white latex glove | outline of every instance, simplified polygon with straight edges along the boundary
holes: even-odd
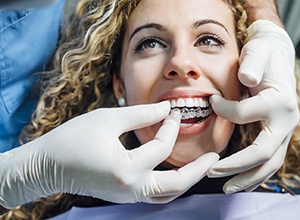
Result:
[[[294,72],[295,54],[292,42],[285,30],[269,21],[263,20],[259,20],[252,24],[248,29],[250,41],[244,47],[241,54],[240,63],[240,67],[238,75],[241,82],[246,86],[250,87],[251,97],[240,102],[228,101],[218,96],[211,97],[210,101],[216,114],[236,123],[241,124],[257,121],[262,121],[262,130],[251,146],[227,158],[221,160],[211,167],[208,173],[208,177],[218,177],[241,173],[228,181],[222,189],[227,193],[232,193],[243,190],[250,191],[255,189],[263,182],[272,176],[281,166],[284,160],[288,144],[295,127],[299,121],[299,113],[298,111]]]
[[[57,192],[65,192],[96,197],[113,202],[121,203],[141,201],[151,203],[164,203],[176,198],[205,176],[208,168],[220,158],[214,153],[208,153],[195,161],[177,170],[159,171],[152,171],[155,167],[167,158],[171,152],[178,134],[180,117],[180,112],[173,111],[168,117],[170,109],[170,102],[163,102],[158,104],[120,108],[99,109],[71,120],[38,139],[11,151],[0,155],[1,170],[0,175],[0,203],[8,208]],[[124,132],[154,124],[166,118],[153,140],[131,151],[126,150],[118,138]]]

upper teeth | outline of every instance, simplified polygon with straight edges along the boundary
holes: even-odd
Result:
[[[171,100],[171,108],[180,108],[181,113],[181,117],[182,119],[199,118],[204,118],[208,116],[212,113],[212,109],[208,101],[204,99],[200,98],[180,98],[176,100]]]
[[[171,106],[171,108],[182,107],[199,107],[203,108],[210,107],[209,101],[202,98],[180,98],[176,99],[170,100]]]

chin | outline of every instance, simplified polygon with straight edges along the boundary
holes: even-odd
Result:
[[[196,158],[188,160],[177,160],[176,158],[172,158],[171,155],[165,162],[170,166],[168,167],[174,168],[174,167],[178,168],[182,167],[191,162],[198,158]]]
[[[175,167],[182,167],[191,162],[192,162],[200,157],[206,153],[213,152],[218,153],[220,156],[225,154],[226,153],[228,142],[229,141],[225,141],[221,143],[220,144],[220,139],[219,141],[208,143],[210,142],[208,141],[204,141],[201,143],[207,143],[209,144],[202,145],[204,144],[197,144],[197,145],[185,142],[181,145],[177,143],[174,148],[171,154],[167,159],[166,162],[171,165]]]
[[[182,167],[191,162],[195,160],[207,152],[186,152],[186,151],[181,153],[177,152],[176,153],[172,152],[170,156],[167,158],[166,162],[173,165],[173,166],[178,167]]]

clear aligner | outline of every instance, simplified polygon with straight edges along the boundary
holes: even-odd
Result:
[[[203,118],[208,116],[212,113],[212,109],[211,107],[203,109],[204,108],[197,107],[199,108],[184,108],[180,109],[181,111],[181,118],[183,119],[198,118],[202,117]]]

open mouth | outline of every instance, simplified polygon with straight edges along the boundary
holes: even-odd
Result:
[[[208,99],[200,98],[180,98],[178,99],[170,100],[171,105],[171,109],[175,109],[176,108],[180,109],[181,113],[181,124],[191,124],[200,123],[209,117],[212,113],[212,109]]]

